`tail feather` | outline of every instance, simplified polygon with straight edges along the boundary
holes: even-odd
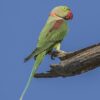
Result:
[[[23,98],[25,94],[27,91],[27,90],[29,87],[33,77],[34,77],[35,74],[37,70],[43,59],[46,53],[46,51],[45,51],[41,53],[36,57],[36,60],[34,64],[34,66],[32,70],[27,83],[23,92],[22,93],[21,98],[20,96],[20,100],[23,100]]]
[[[60,42],[61,40],[57,41],[49,41],[49,43],[47,43],[44,45],[40,47],[37,47],[29,56],[24,59],[24,63],[25,62],[32,58],[33,57],[38,55],[43,52],[49,48],[53,47],[55,44]],[[55,42],[55,43],[54,44],[54,42]],[[47,44],[48,44],[48,45],[47,46]]]
[[[31,58],[35,56],[35,54],[38,49],[37,47],[33,52],[24,59],[24,62],[26,62],[31,59]]]

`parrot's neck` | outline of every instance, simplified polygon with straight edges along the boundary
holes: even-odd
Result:
[[[55,18],[58,19],[64,19],[58,16],[54,13],[51,13],[49,17]]]
[[[53,16],[49,16],[48,21],[46,22],[51,22],[59,20],[64,20],[62,21],[66,22],[66,20],[60,17]]]
[[[53,22],[59,20],[61,20],[67,24],[67,20],[64,19],[58,16],[54,13],[51,13],[49,16],[48,21],[47,19],[47,23]]]

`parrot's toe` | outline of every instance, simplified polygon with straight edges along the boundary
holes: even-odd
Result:
[[[51,59],[54,60],[55,60],[55,56],[53,55],[51,55]]]
[[[65,53],[65,51],[61,50],[56,50],[57,53]]]

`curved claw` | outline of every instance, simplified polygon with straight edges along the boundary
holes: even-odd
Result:
[[[53,55],[51,55],[51,59],[54,60],[55,60],[55,56]]]

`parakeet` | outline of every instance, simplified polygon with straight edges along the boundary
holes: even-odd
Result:
[[[35,61],[34,65],[32,69],[32,71],[30,75],[29,79],[23,92],[20,98],[20,100],[23,100],[23,96],[24,96],[32,80],[32,76],[33,78],[37,70],[45,55],[52,51],[55,47],[56,50],[60,50],[60,45],[61,43],[68,31],[68,28],[67,21],[73,18],[73,16],[72,11],[68,8],[70,7],[64,6],[58,6],[54,8],[49,15],[48,19],[43,29],[40,33],[39,39],[38,40],[36,49],[27,57],[26,57],[24,61],[25,61],[25,62],[34,57],[35,57]]]

